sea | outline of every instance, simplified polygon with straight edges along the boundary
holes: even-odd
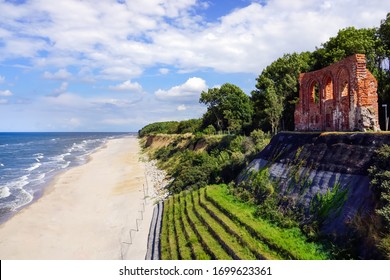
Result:
[[[92,133],[94,132],[54,133],[0,133],[0,223],[4,222],[24,207],[32,203],[41,196],[48,185],[58,173],[72,167],[84,164],[87,162],[89,155],[101,147],[110,139],[119,138],[131,135],[136,135],[136,133]]]

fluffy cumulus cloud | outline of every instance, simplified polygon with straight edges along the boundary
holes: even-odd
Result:
[[[59,69],[59,70],[53,73],[49,72],[50,71],[45,71],[43,75],[43,76],[45,79],[54,80],[66,80],[68,79],[73,75],[65,69]]]
[[[122,91],[141,92],[143,90],[141,85],[137,82],[131,82],[131,80],[128,80],[120,84],[114,85],[116,86],[111,86],[109,87],[111,90]]]
[[[177,106],[177,110],[179,111],[183,111],[187,110],[187,108],[184,104],[180,104],[182,105]]]
[[[197,77],[193,77],[188,79],[185,83],[177,86],[173,86],[173,87],[167,90],[159,89],[155,92],[156,97],[161,100],[172,101],[181,103],[184,102],[193,102],[198,100],[201,92],[207,90],[207,86],[206,81],[202,79]]]

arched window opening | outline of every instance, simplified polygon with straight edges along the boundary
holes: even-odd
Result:
[[[333,92],[333,86],[332,81],[330,77],[328,77],[325,82],[325,100],[332,100],[334,99]]]
[[[348,81],[345,81],[341,82],[340,93],[341,91],[341,97],[347,97],[348,95]]]
[[[311,91],[311,102],[317,104],[319,104],[320,100],[320,93],[319,86],[317,82],[315,82],[312,84]]]

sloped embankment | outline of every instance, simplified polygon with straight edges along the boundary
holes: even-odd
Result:
[[[239,259],[249,260],[262,259],[323,259],[328,257],[320,245],[310,242],[300,233],[295,229],[283,229],[273,225],[264,220],[253,216],[254,207],[236,200],[234,196],[229,194],[226,185],[213,185],[198,190],[182,192],[171,196],[164,202],[164,208],[161,233],[161,258],[171,260],[182,259],[186,260],[193,259],[216,259],[220,260]]]
[[[351,225],[356,218],[363,219],[368,217],[372,214],[376,203],[374,195],[370,187],[368,176],[368,169],[372,164],[372,160],[375,150],[384,144],[390,144],[390,134],[384,133],[280,133],[273,137],[270,143],[257,157],[242,174],[238,180],[244,180],[249,170],[258,170],[268,165],[269,174],[278,184],[278,191],[281,196],[287,197],[289,202],[304,207],[308,216],[313,198],[320,195],[324,196],[336,188],[345,191],[346,197],[342,204],[338,205],[338,209],[329,209],[322,225],[321,231],[326,234],[341,236],[346,235],[351,229]]]

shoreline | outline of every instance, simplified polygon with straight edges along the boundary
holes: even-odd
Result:
[[[137,137],[130,136],[119,138],[111,139],[91,154],[86,163],[71,168],[55,175],[45,188],[41,196],[0,225],[0,259],[139,259],[144,259],[147,247],[147,239],[154,206],[153,202],[155,196],[153,179],[147,171],[148,164],[141,160],[141,151]],[[145,194],[145,184],[149,183],[150,187],[146,189],[150,192]]]

